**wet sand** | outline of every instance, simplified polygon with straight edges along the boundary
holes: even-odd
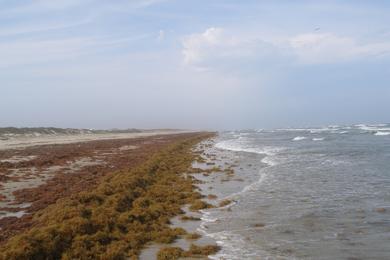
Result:
[[[202,200],[214,206],[211,210],[218,211],[229,211],[231,206],[235,203],[233,200],[226,200],[226,196],[232,193],[232,190],[248,185],[249,184],[234,173],[238,170],[238,165],[233,164],[237,159],[233,153],[228,153],[217,156],[217,152],[214,147],[214,139],[210,139],[200,143],[193,150],[201,155],[203,161],[197,161],[193,162],[192,166],[197,172],[187,174],[195,178],[198,191],[205,197]],[[214,245],[218,245],[217,241],[207,234],[208,225],[204,223],[219,221],[218,219],[212,220],[208,219],[208,210],[193,211],[189,210],[188,205],[181,209],[185,212],[183,215],[174,217],[170,221],[172,227],[177,227],[185,229],[189,233],[197,233],[201,237],[194,239],[189,239],[185,237],[181,237],[171,244],[161,244],[153,243],[147,246],[142,252],[140,256],[140,260],[146,260],[155,259],[160,249],[167,247],[179,247],[187,251],[193,243],[198,246]],[[216,259],[212,254],[208,257],[198,258],[195,259]],[[183,216],[191,217],[195,219],[183,220]],[[185,259],[192,259],[190,258],[182,258]]]

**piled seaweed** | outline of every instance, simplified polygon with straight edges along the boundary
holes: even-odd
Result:
[[[69,198],[63,199],[34,215],[35,226],[23,234],[15,236],[0,248],[0,259],[129,259],[136,259],[145,244],[152,241],[156,242],[169,243],[175,240],[178,236],[187,233],[182,229],[169,227],[169,219],[176,215],[183,213],[181,209],[185,204],[190,204],[194,210],[210,206],[201,202],[201,194],[196,191],[193,180],[190,176],[184,174],[190,167],[196,156],[192,151],[193,145],[211,136],[209,133],[201,133],[177,142],[151,157],[148,161],[138,167],[128,171],[116,172],[105,177],[99,186],[90,191],[78,193]]]

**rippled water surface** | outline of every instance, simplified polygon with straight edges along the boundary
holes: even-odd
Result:
[[[207,234],[217,240],[222,246],[222,251],[214,258],[240,259],[390,259],[390,125],[356,125],[354,126],[334,126],[323,128],[281,129],[270,131],[240,131],[221,133],[212,150],[223,158],[232,158],[240,165],[236,174],[245,182],[216,187],[223,196],[234,199],[237,203],[228,210],[207,210],[204,220],[207,227]]]

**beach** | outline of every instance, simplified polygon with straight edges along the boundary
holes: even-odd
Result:
[[[182,237],[188,236],[195,239],[197,235],[191,235],[184,228],[170,227],[169,223],[175,216],[185,214],[182,208],[191,205],[193,212],[209,206],[201,200],[202,196],[194,187],[195,180],[184,173],[190,171],[192,163],[199,155],[195,154],[192,149],[199,142],[212,136],[212,133],[190,133],[151,134],[152,136],[97,140],[84,142],[70,141],[64,144],[27,145],[23,148],[1,150],[2,195],[1,208],[1,259],[39,258],[52,257],[56,258],[79,257],[137,257],[146,244],[154,241],[160,243],[171,243]],[[190,247],[179,252],[181,256],[205,256],[216,252],[218,248],[215,243],[198,245],[191,243]],[[159,258],[172,254],[169,248],[163,248],[159,254]],[[96,247],[87,249],[81,244],[80,239],[88,244],[95,243]],[[52,235],[56,235],[59,244],[52,244]],[[176,185],[178,189],[174,189],[167,195],[167,188]],[[104,236],[99,240],[95,240],[97,236]]]
[[[376,133],[390,130],[388,126],[381,127],[357,125],[336,127],[265,130],[252,130],[212,133],[191,132],[60,144],[48,144],[0,151],[2,176],[2,203],[0,224],[3,232],[0,246],[4,252],[0,259],[16,259],[25,257],[26,250],[19,246],[40,241],[45,247],[29,247],[28,253],[37,256],[59,256],[63,258],[104,257],[108,259],[127,257],[144,260],[155,259],[278,259],[355,259],[365,258],[385,259],[389,252],[385,245],[389,235],[388,224],[389,205],[386,186],[390,182],[385,170],[388,156],[388,136]],[[53,235],[66,241],[66,245],[49,243]],[[332,252],[324,252],[322,245],[332,248]],[[73,223],[74,228],[69,229],[66,223]]]
[[[65,144],[83,142],[101,140],[124,139],[153,136],[158,135],[164,135],[168,134],[192,132],[188,130],[156,130],[130,131],[128,132],[124,131],[120,132],[112,131],[96,131],[99,133],[95,133],[87,130],[85,131],[81,130],[74,134],[53,133],[51,134],[42,134],[38,132],[31,131],[27,134],[6,134],[0,135],[0,150],[14,149],[23,148],[40,145],[59,144]]]

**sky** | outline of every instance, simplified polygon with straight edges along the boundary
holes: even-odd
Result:
[[[384,123],[390,121],[390,1],[336,0],[321,1],[297,0],[254,1],[210,0],[26,0],[0,0],[0,126],[46,126],[105,129],[110,128],[163,128],[226,129],[271,128],[305,126],[321,126],[331,124]]]

